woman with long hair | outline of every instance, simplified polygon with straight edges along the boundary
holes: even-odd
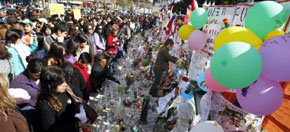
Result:
[[[30,130],[33,130],[33,127],[36,127],[38,122],[37,121],[35,118],[35,107],[37,99],[40,90],[39,77],[40,79],[41,70],[44,68],[40,59],[33,59],[31,60],[30,60],[28,65],[25,71],[17,76],[15,78],[11,83],[10,86],[10,88],[19,88],[24,90],[28,92],[29,96],[32,97],[28,100],[23,102],[17,102],[18,105],[22,113],[25,117],[26,118],[30,128]]]
[[[59,43],[55,42],[56,43],[53,43],[49,51],[45,57],[44,56],[43,62],[44,66],[53,65],[61,65],[64,61],[65,63],[65,49],[63,45]]]
[[[95,31],[94,35],[94,39],[97,51],[98,54],[102,54],[106,49],[106,42],[102,34],[103,30],[103,26],[101,25],[97,25]]]
[[[27,132],[29,131],[27,123],[25,118],[19,113],[14,110],[16,106],[16,101],[8,94],[9,82],[9,81],[6,75],[2,73],[0,73],[0,129],[1,131],[20,132]]]
[[[65,94],[67,87],[68,89],[68,84],[66,83],[64,74],[62,70],[58,67],[56,66],[49,66],[43,69],[41,73],[40,80],[41,88],[36,107],[37,109],[39,119],[40,123],[40,130],[38,131],[45,132],[62,132],[66,131],[70,132],[74,132],[78,131],[78,127],[76,119],[74,117],[75,113],[75,108],[73,104],[73,102],[69,95]]]
[[[72,64],[74,64],[76,61],[77,52],[79,48],[79,43],[73,38],[71,39],[70,39],[66,45],[66,55],[65,57],[67,61],[68,62]]]

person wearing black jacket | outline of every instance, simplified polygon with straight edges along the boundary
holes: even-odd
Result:
[[[121,83],[114,77],[113,76],[110,72],[109,65],[109,60],[111,60],[107,57],[103,57],[103,55],[96,55],[95,58],[96,63],[93,66],[91,71],[90,80],[92,84],[92,90],[93,92],[97,92],[101,89],[103,82],[107,79],[111,80],[119,84]]]
[[[40,80],[41,88],[40,92],[36,106],[38,121],[39,119],[40,130],[37,130],[37,132],[79,132],[78,121],[74,116],[76,113],[76,106],[72,100],[72,98],[66,92],[68,85],[65,80],[65,77],[63,72],[59,67],[55,66],[48,66],[41,71]]]
[[[79,70],[77,68],[73,67],[73,65],[69,63],[63,63],[61,66],[61,67],[64,72],[67,84],[69,85],[75,95],[80,98],[84,100],[89,100],[89,98],[87,90],[87,84]]]

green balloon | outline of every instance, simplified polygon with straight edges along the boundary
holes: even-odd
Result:
[[[207,23],[208,19],[208,14],[206,10],[202,8],[198,8],[196,9],[192,12],[190,17],[190,21],[194,28],[195,29],[200,29]]]
[[[213,56],[211,60],[210,68],[213,76],[216,81],[223,86],[228,88],[235,89],[244,88],[250,85],[255,81],[257,80],[261,73],[262,69],[262,59],[259,53],[254,47],[249,44],[242,42],[230,42],[218,49]]]
[[[264,40],[268,33],[279,28],[280,27],[286,22],[288,18],[288,14],[286,10],[286,9],[283,8],[283,6],[276,2],[272,1],[262,1],[264,2],[259,2],[254,5],[248,12],[245,19],[245,27],[251,30],[255,33],[263,40]]]

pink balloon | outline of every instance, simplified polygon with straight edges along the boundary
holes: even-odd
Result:
[[[200,50],[204,48],[206,43],[206,36],[203,32],[199,30],[194,30],[196,31],[193,31],[189,37],[188,42],[189,48],[192,50]]]
[[[249,112],[254,114],[257,115],[266,115],[270,114],[274,112],[281,106],[283,99],[283,90],[281,86],[278,82],[278,81],[271,80],[265,76],[261,75],[258,80],[247,88],[237,90],[236,93],[238,101],[242,108]]]
[[[229,89],[224,87],[221,85],[213,78],[210,68],[208,69],[207,69],[205,77],[205,82],[208,88],[212,90],[212,91],[219,92],[224,92],[229,91]]]

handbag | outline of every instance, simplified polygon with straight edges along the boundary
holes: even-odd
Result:
[[[89,120],[88,123],[92,123],[95,122],[98,116],[96,111],[94,110],[96,109],[94,109],[86,103],[84,102],[81,103],[82,104],[86,114],[86,116]],[[80,100],[79,102],[80,98],[76,96],[73,92],[70,87],[67,87],[66,91],[67,91],[72,98],[75,103],[80,103]]]

